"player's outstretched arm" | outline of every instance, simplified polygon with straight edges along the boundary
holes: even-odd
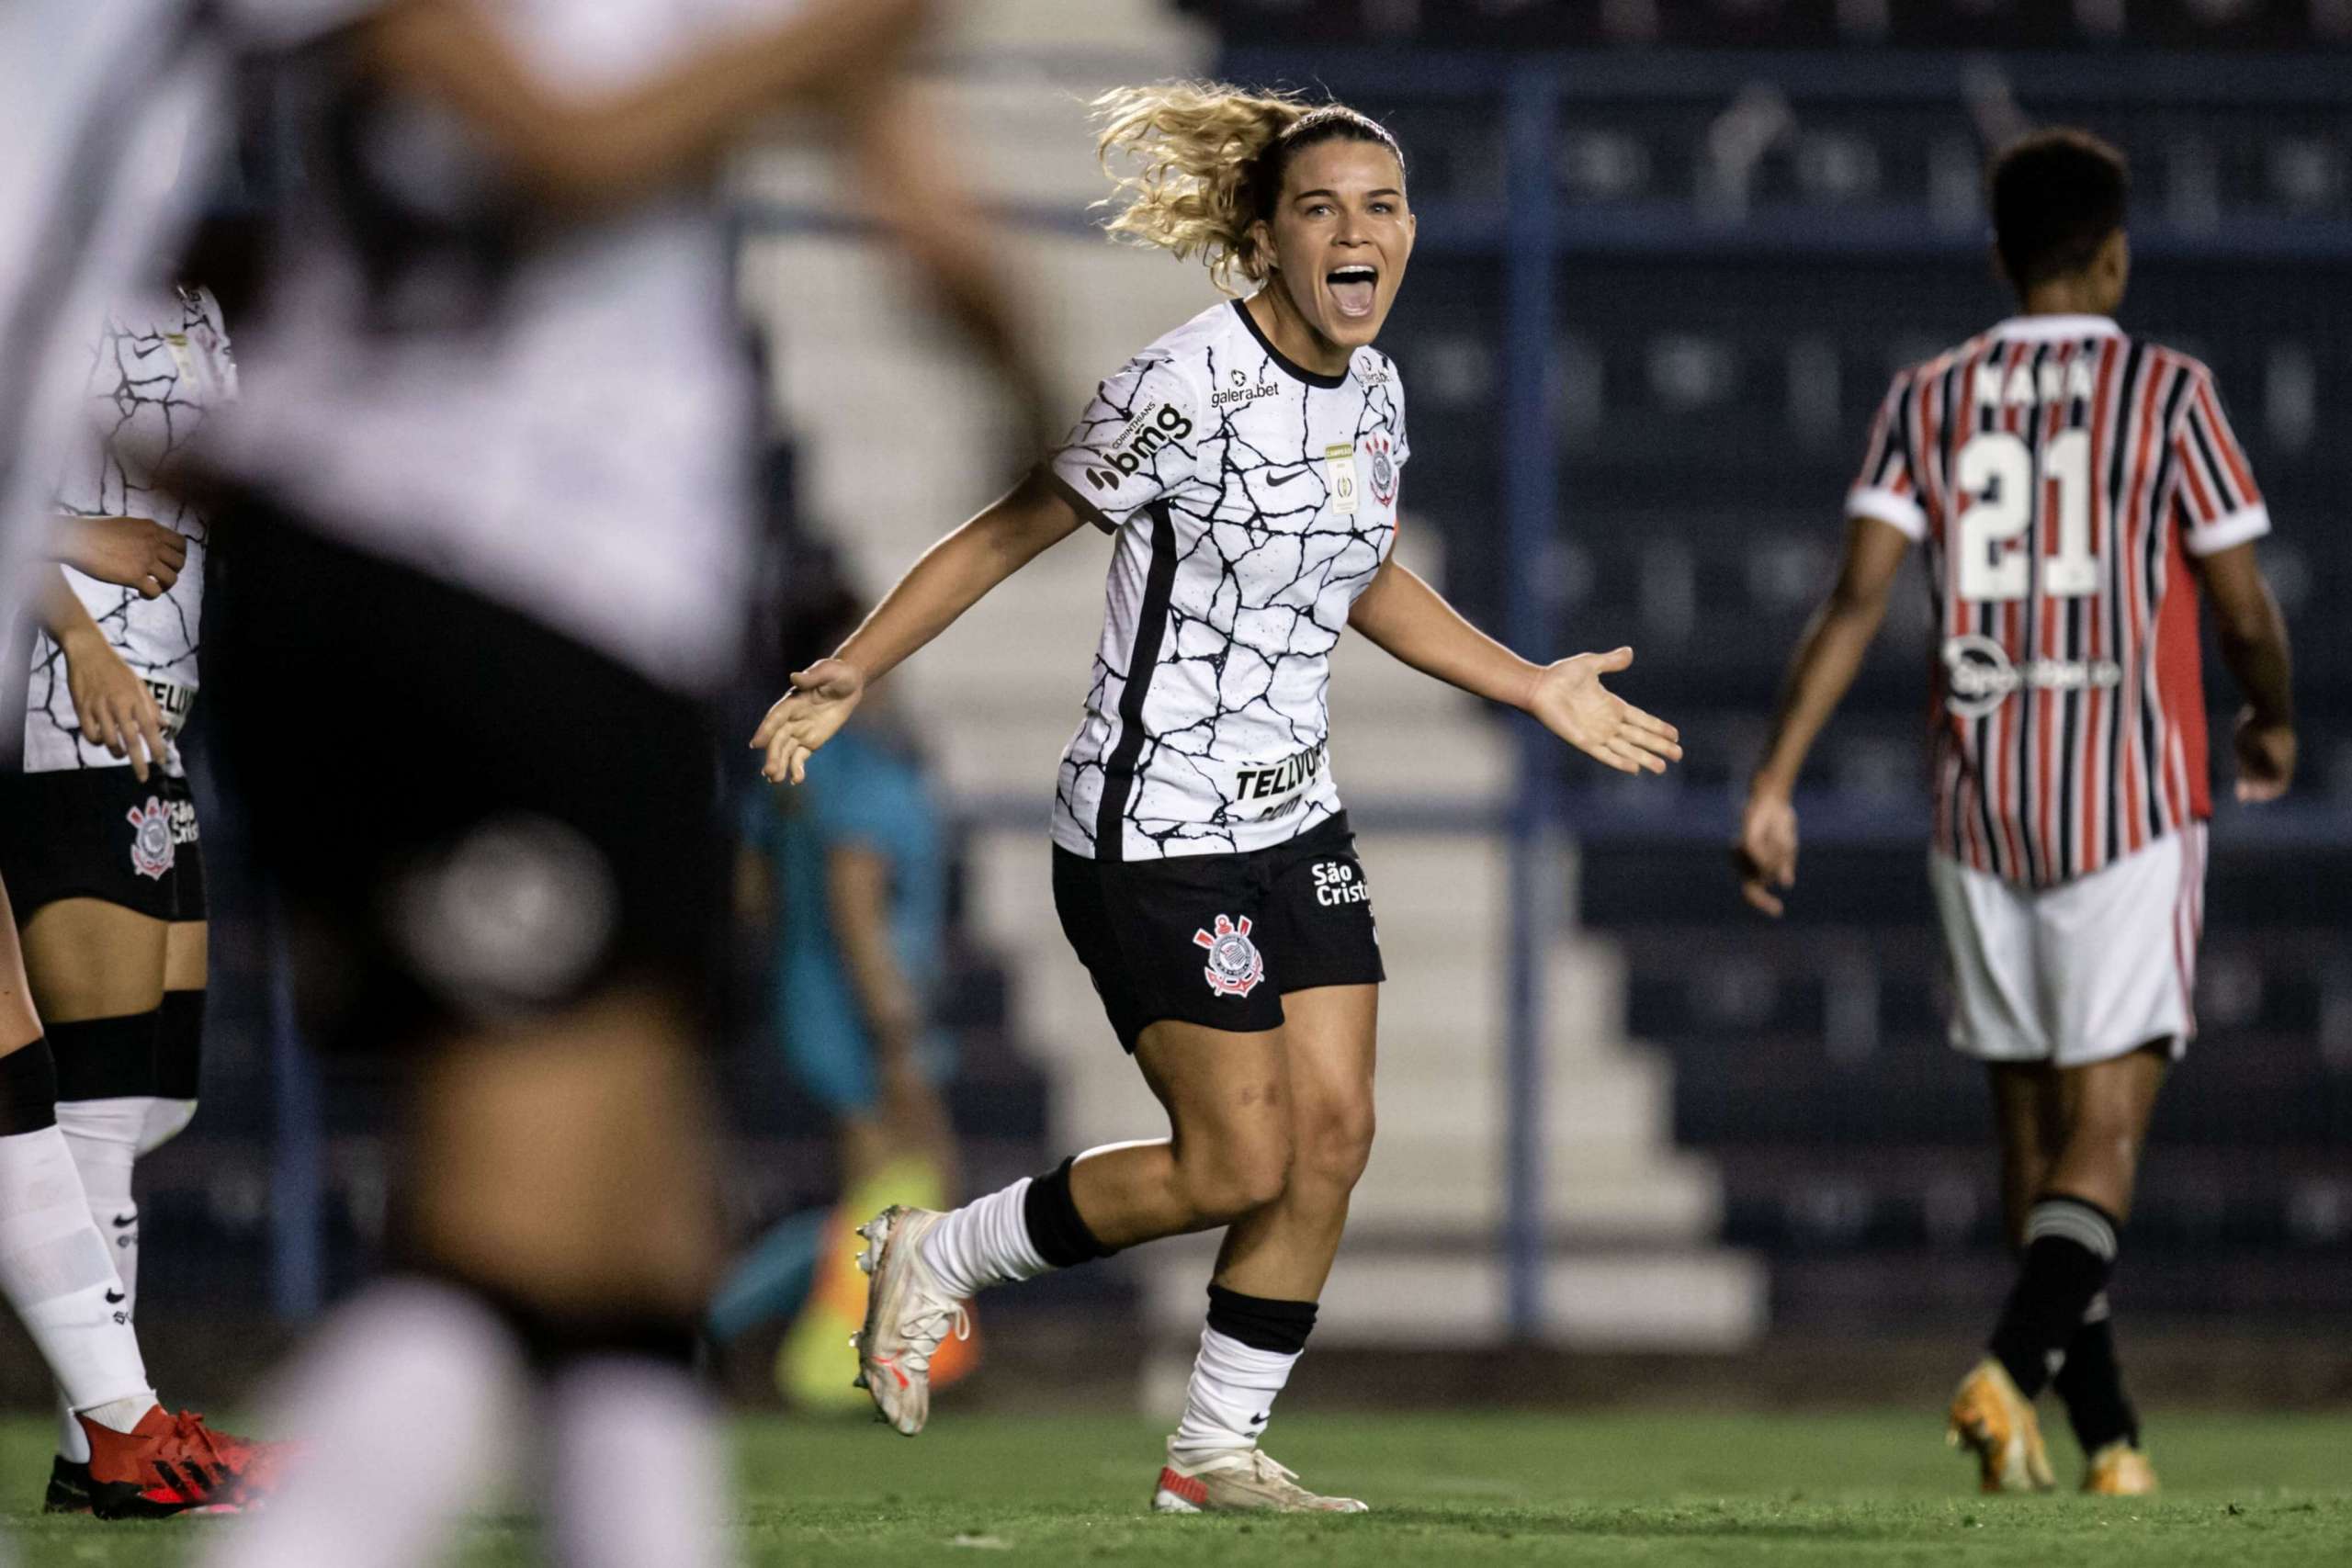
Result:
[[[39,617],[64,655],[69,693],[84,736],[94,744],[102,745],[114,756],[127,759],[138,781],[146,783],[151,766],[162,767],[167,753],[161,711],[148,687],[119,656],[58,569],[49,566],[40,585]]]
[[[939,635],[972,604],[1033,558],[1076,530],[1081,519],[1040,473],[940,541],[922,557],[834,654],[792,675],[793,688],[768,710],[750,744],[766,754],[762,772],[773,782],[802,783],[807,758],[829,740],[854,711],[865,687]]]
[[[820,102],[844,110],[858,94],[888,81],[931,9],[931,0],[815,0],[773,28],[720,38],[654,76],[626,89],[594,96],[564,93],[537,75],[476,0],[390,0],[368,23],[360,43],[374,69],[397,85],[444,101],[498,149],[541,200],[585,207],[619,203],[701,169],[758,117],[786,101]]]
[[[2240,802],[2259,803],[2279,799],[2290,785],[2297,758],[2297,740],[2292,706],[2290,648],[2283,618],[2249,541],[2199,559],[2198,565],[2215,615],[2219,645],[2224,662],[2247,700],[2235,729],[2234,743],[2238,770],[2235,795]]]
[[[1621,772],[1661,773],[1682,755],[1676,728],[1608,692],[1599,678],[1631,665],[1632,649],[1581,655],[1545,666],[1527,660],[1473,626],[1422,579],[1391,557],[1351,610],[1350,626],[1404,663],[1473,694],[1523,709],[1586,754]]]
[[[944,310],[998,368],[1018,413],[1022,464],[1034,461],[1052,446],[1059,432],[1051,426],[1046,380],[1022,293],[1014,287],[1003,260],[1007,246],[981,213],[970,182],[951,153],[954,144],[912,85],[901,78],[847,105],[844,138],[856,169],[855,191],[930,283]]]
[[[1899,530],[1873,518],[1849,518],[1847,545],[1838,581],[1801,639],[1789,669],[1762,761],[1753,777],[1733,854],[1744,897],[1755,908],[1777,918],[1784,908],[1778,893],[1794,886],[1799,836],[1792,795],[1809,750],[1852,682],[1884,616],[1890,591],[1910,542]]]

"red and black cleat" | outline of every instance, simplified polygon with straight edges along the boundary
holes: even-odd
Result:
[[[129,1432],[118,1432],[81,1416],[92,1455],[79,1478],[85,1488],[88,1510],[101,1519],[157,1518],[191,1511],[232,1511],[243,1500],[242,1483],[220,1450],[220,1440],[193,1411],[173,1414],[157,1405]],[[60,1505],[60,1480],[67,1462],[62,1461],[52,1472],[49,1505],[52,1512],[80,1511]]]
[[[217,1429],[207,1428],[211,1442],[234,1488],[236,1505],[246,1509],[263,1508],[282,1480],[285,1468],[301,1459],[306,1445],[297,1441],[254,1439]],[[191,1413],[192,1418],[201,1421],[201,1417]]]

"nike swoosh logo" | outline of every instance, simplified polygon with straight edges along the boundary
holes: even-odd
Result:
[[[116,1228],[126,1228],[136,1223],[137,1215],[135,1213],[129,1215],[112,1216],[111,1223]]]
[[[1300,477],[1306,471],[1303,468],[1296,468],[1280,478],[1269,476],[1266,482],[1271,487],[1277,487],[1284,485]]]
[[[122,1292],[110,1290],[106,1292],[105,1298],[107,1303],[112,1304],[119,1303],[125,1300],[127,1296]]]

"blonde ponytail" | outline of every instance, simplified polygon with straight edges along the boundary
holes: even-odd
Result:
[[[1098,129],[1098,155],[1117,193],[1105,203],[1120,209],[1105,226],[1115,240],[1168,249],[1180,258],[1203,257],[1218,288],[1235,293],[1234,274],[1252,284],[1266,276],[1267,264],[1250,235],[1265,199],[1254,186],[1263,153],[1311,111],[1286,94],[1255,94],[1219,83],[1180,82],[1105,92],[1091,105]],[[1127,173],[1114,166],[1114,158],[1133,166]]]

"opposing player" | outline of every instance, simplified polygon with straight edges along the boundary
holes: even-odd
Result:
[[[322,1045],[391,1054],[410,1092],[393,1280],[344,1309],[291,1380],[289,1426],[315,1446],[249,1529],[216,1541],[206,1561],[239,1568],[369,1568],[440,1561],[446,1531],[478,1492],[525,1456],[546,1495],[552,1556],[575,1567],[722,1562],[726,1459],[686,1364],[718,1262],[715,1183],[699,1056],[722,886],[707,700],[738,659],[752,547],[757,394],[741,351],[729,233],[707,184],[720,153],[782,102],[812,107],[876,207],[1026,391],[1025,338],[988,261],[995,248],[955,190],[902,75],[925,6],[914,0],[585,0],[494,8],[469,0],[255,8],[292,48],[274,60],[297,143],[319,154],[314,177],[271,216],[258,310],[239,320],[244,395],[211,450],[231,491],[217,514],[215,604],[207,635],[223,773],[249,810],[256,858],[289,913],[299,1006]],[[288,716],[355,713],[332,779],[291,735]]]
[[[1752,783],[1736,852],[1747,900],[1774,916],[1794,878],[1799,831],[1791,796],[1805,756],[1854,677],[1908,547],[1927,547],[1940,642],[1931,748],[1936,807],[1928,871],[1953,985],[1952,1045],[1988,1064],[2001,1147],[2004,1199],[2020,1271],[1983,1359],[1964,1378],[1951,1407],[1951,1437],[1976,1453],[1985,1491],[2041,1489],[2053,1484],[2031,1401],[2054,1385],[2086,1455],[2085,1491],[2138,1494],[2156,1484],[2117,1365],[2106,1295],[2157,1089],[2196,1030],[2192,1003],[2210,803],[2199,637],[2199,597],[2211,600],[2225,661],[2247,699],[2233,736],[2241,802],[2275,800],[2290,784],[2296,755],[2287,634],[2255,555],[2271,522],[2205,366],[2115,325],[2129,274],[2126,165],[2115,150],[2078,130],[2030,135],[1998,156],[1987,180],[1999,266],[2021,300],[2020,314],[1894,378],[1848,503],[1848,543],[1838,581],[1799,647],[1764,760]]]
[[[209,412],[234,393],[235,367],[217,302],[206,289],[187,286],[107,313],[91,358],[92,416],[59,468],[59,503],[85,558],[109,547],[124,562],[84,561],[133,587],[69,566],[50,569],[30,667],[23,773],[0,776],[0,870],[13,889],[30,985],[57,1064],[57,1111],[94,1217],[111,1245],[127,1314],[136,1300],[141,1222],[132,1187],[133,1164],[183,1131],[197,1109],[208,933],[198,819],[175,739],[197,692],[205,521],[167,485],[170,468],[199,433]],[[69,1406],[46,1500],[51,1511],[88,1507],[89,1439]],[[223,1450],[243,1460],[242,1444],[216,1433]]]
[[[1362,1510],[1359,1501],[1313,1495],[1257,1446],[1273,1403],[1305,1346],[1373,1134],[1376,992],[1384,975],[1366,882],[1332,771],[1326,702],[1329,651],[1350,626],[1408,664],[1477,695],[1526,709],[1567,741],[1617,770],[1657,773],[1680,753],[1674,730],[1602,688],[1630,650],[1534,665],[1481,635],[1392,555],[1408,440],[1399,370],[1372,345],[1402,285],[1416,237],[1401,149],[1386,130],[1356,111],[1215,85],[1120,90],[1099,101],[1103,158],[1135,157],[1114,233],[1206,263],[1215,280],[1254,288],[1175,328],[1104,381],[1065,446],[1036,476],[930,550],[833,656],[800,673],[753,737],[771,779],[798,779],[866,689],[1035,556],[1089,523],[1113,538],[1102,633],[1082,723],[1062,759],[1052,810],[1053,886],[1063,928],[1170,1123],[1168,1137],[1094,1149],[949,1213],[889,1208],[867,1225],[871,1280],[861,1374],[883,1416],[911,1436],[926,1423],[931,1359],[976,1292],[1187,1231],[1225,1231],[1186,1407],[1152,1495],[1157,1509]]]

